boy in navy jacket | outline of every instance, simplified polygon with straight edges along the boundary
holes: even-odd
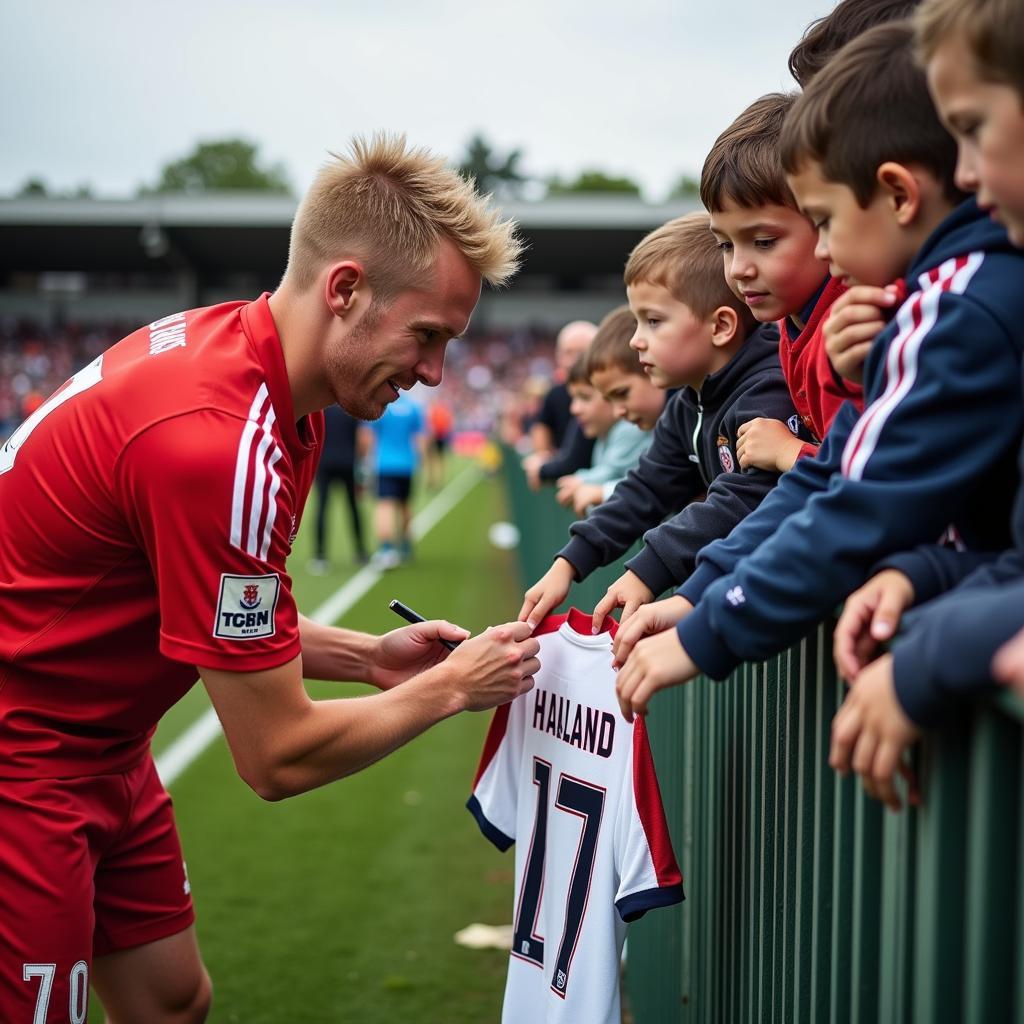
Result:
[[[742,425],[756,417],[770,417],[799,429],[777,358],[777,334],[770,324],[751,331],[755,321],[747,308],[727,287],[706,214],[691,214],[667,223],[643,239],[631,254],[624,273],[630,308],[638,322],[632,345],[652,382],[664,388],[681,388],[670,397],[655,428],[651,446],[608,501],[570,529],[571,537],[543,578],[527,591],[519,618],[536,624],[565,599],[572,582],[615,560],[642,536],[645,547],[626,564],[642,595],[626,606],[626,613],[688,576],[698,550],[712,539],[724,536],[760,502],[777,481],[777,474],[762,470],[740,471],[735,449]]]
[[[891,779],[904,749],[917,738],[919,727],[936,725],[958,710],[964,699],[992,687],[994,677],[1013,684],[1024,697],[1024,632],[1011,639],[1024,625],[1024,490],[1018,490],[1013,516],[1014,547],[996,555],[929,546],[883,560],[881,572],[849,599],[836,635],[837,665],[857,681],[835,719],[830,762],[841,771],[860,771],[867,790],[895,809],[901,805]],[[1024,9],[996,0],[926,0],[916,20],[918,53],[927,63],[929,86],[939,113],[959,144],[958,185],[977,193],[978,204],[1007,226],[1011,242],[1024,245]],[[892,635],[904,610],[915,602],[920,607],[909,614],[891,652],[869,662],[880,641]],[[953,587],[957,588],[936,601],[929,598]],[[883,751],[869,759],[863,751]]]
[[[991,549],[1008,546],[1009,511],[1017,476],[1015,462],[1024,420],[1020,398],[1024,257],[974,200],[960,204],[954,183],[955,145],[940,125],[913,56],[910,30],[899,24],[879,27],[850,44],[814,79],[784,127],[783,152],[793,191],[820,231],[820,252],[829,257],[834,272],[864,284],[882,285],[905,274],[908,297],[871,349],[865,375],[868,406],[859,420],[848,406],[841,410],[817,459],[800,461],[757,511],[728,538],[702,551],[697,570],[674,600],[675,629],[666,629],[666,611],[653,606],[618,634],[616,656],[626,663],[617,680],[625,715],[644,710],[653,692],[704,672],[721,679],[740,661],[763,658],[794,642],[862,581],[881,557],[939,538],[951,524],[967,546]],[[697,607],[679,621],[689,600]]]

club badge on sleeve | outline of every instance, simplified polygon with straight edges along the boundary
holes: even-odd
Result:
[[[729,473],[735,471],[735,461],[729,445],[728,438],[723,435],[719,434],[716,442],[717,444],[720,463],[724,472]]]
[[[281,580],[277,574],[246,576],[223,573],[221,577],[220,592],[213,635],[218,638],[244,640],[270,637],[275,634],[275,614]]]

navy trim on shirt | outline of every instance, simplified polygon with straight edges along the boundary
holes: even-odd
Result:
[[[514,840],[506,835],[487,819],[477,798],[471,795],[467,801],[466,806],[477,822],[483,835],[495,845],[500,851],[504,852],[514,844]]]
[[[682,883],[633,893],[618,900],[615,904],[621,919],[626,922],[631,922],[641,917],[649,910],[672,905],[682,902],[685,898]]]

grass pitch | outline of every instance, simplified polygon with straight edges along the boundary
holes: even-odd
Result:
[[[453,933],[475,920],[495,924],[511,920],[513,855],[498,853],[481,835],[464,806],[489,719],[487,714],[466,714],[443,723],[364,773],[273,806],[262,802],[236,777],[223,738],[214,743],[171,787],[197,909],[199,941],[214,983],[213,1024],[392,1024],[398,1020],[424,1024],[478,1024],[499,1019],[507,953],[467,950],[453,944]],[[386,606],[396,596],[427,616],[446,617],[475,631],[515,616],[520,602],[519,586],[511,556],[493,548],[487,540],[488,525],[506,516],[500,482],[485,478],[419,543],[413,563],[386,574],[338,624],[379,633],[402,624]],[[315,501],[312,497],[290,566],[300,607],[309,612],[353,574],[341,493],[334,496],[332,543],[336,571],[325,578],[306,574]],[[199,685],[163,722],[154,749],[161,750],[209,706]],[[366,693],[369,688],[313,683],[313,696]],[[89,1021],[103,1020],[95,999]]]

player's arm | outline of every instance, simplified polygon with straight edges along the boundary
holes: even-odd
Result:
[[[443,719],[465,710],[482,710],[505,703],[532,688],[539,647],[524,624],[514,623],[492,628],[466,642],[444,662],[396,688],[367,697],[321,701],[311,701],[302,683],[303,669],[301,656],[272,669],[241,673],[201,667],[199,671],[222,724],[240,777],[263,799],[278,800],[313,789],[367,767]]]
[[[321,624],[299,614],[303,668],[306,678],[332,681],[365,682],[383,689],[388,689],[443,661],[448,652],[440,640],[460,642],[468,639],[468,631],[449,622],[438,620],[402,627],[378,636]]]

